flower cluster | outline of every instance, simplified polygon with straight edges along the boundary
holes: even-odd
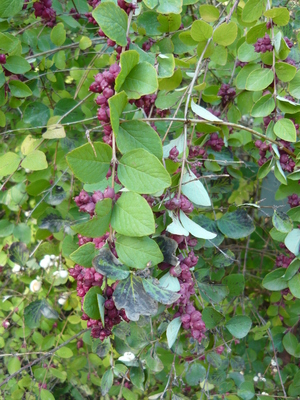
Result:
[[[56,13],[54,9],[52,7],[52,0],[39,0],[33,4],[33,7],[35,11],[35,16],[37,17],[41,17],[46,26],[51,27],[55,26],[56,20]]]
[[[112,145],[112,128],[110,124],[110,112],[108,103],[108,99],[113,96],[115,92],[114,88],[115,80],[118,75],[120,71],[119,65],[115,63],[116,64],[111,65],[108,71],[104,71],[103,73],[99,73],[95,76],[95,80],[90,86],[89,90],[100,95],[96,98],[96,102],[100,107],[98,110],[97,115],[98,119],[103,127],[103,131],[104,135],[103,140],[106,144]]]

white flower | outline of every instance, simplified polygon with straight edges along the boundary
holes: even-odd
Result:
[[[272,359],[271,362],[271,366],[276,366],[277,365],[275,361],[275,360]]]
[[[53,274],[53,276],[55,276],[59,277],[63,279],[67,277],[69,273],[67,272],[69,271],[63,270],[58,270],[60,271],[55,271]]]
[[[17,264],[14,264],[14,266],[12,270],[13,273],[16,273],[20,272],[21,268],[21,266]]]
[[[123,356],[119,357],[118,360],[127,362],[132,361],[135,359],[135,355],[133,353],[129,352],[125,352]]]
[[[29,287],[32,292],[37,292],[41,289],[42,283],[40,280],[34,279],[36,280],[31,281],[31,282]]]
[[[262,378],[259,379],[263,382],[266,382],[266,379],[262,377]]]
[[[274,368],[273,371],[275,373],[279,372],[278,371],[277,368]]]
[[[256,376],[254,376],[253,380],[254,382],[258,382],[258,377]]]
[[[263,395],[267,395],[268,397],[269,394],[265,392],[260,393]]]
[[[68,298],[62,297],[61,296],[58,300],[58,302],[60,305],[64,305],[66,303],[67,299]]]
[[[42,267],[40,268],[46,269],[50,266],[51,262],[51,259],[49,255],[45,255],[43,259],[41,260],[39,264]]]

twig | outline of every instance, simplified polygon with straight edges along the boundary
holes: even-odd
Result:
[[[23,371],[29,368],[55,353],[56,351],[65,346],[73,340],[77,338],[79,336],[88,331],[89,331],[89,329],[85,329],[70,338],[66,341],[54,349],[50,351],[46,354],[42,356],[28,364],[21,368],[17,371],[9,376],[3,381],[0,383],[0,387],[4,386],[7,383],[13,378],[18,375]]]

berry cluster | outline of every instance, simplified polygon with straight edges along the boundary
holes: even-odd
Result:
[[[282,253],[278,256],[276,258],[275,265],[278,267],[288,268],[288,267],[295,257],[295,255],[288,250],[284,244],[285,243],[280,243],[280,247],[284,250],[286,254],[282,254]]]
[[[41,17],[46,26],[51,27],[55,26],[56,20],[56,13],[54,9],[52,7],[52,0],[39,0],[33,4],[33,7],[35,11],[35,16],[37,17]]]
[[[173,161],[176,162],[178,161],[179,152],[176,146],[175,146],[170,150],[168,158]]]
[[[109,198],[114,199],[115,197],[115,193],[113,188],[109,187],[107,187],[104,191],[104,192],[99,191],[95,191],[91,197],[86,191],[82,190],[79,194],[79,195],[74,198],[76,204],[81,212],[84,212],[89,213],[92,217],[94,214],[95,206],[98,202],[104,200],[102,199]]]
[[[191,336],[199,342],[199,344],[204,337],[204,333],[206,330],[205,324],[202,320],[201,314],[194,306],[191,296],[195,294],[194,283],[190,269],[196,265],[198,261],[198,257],[195,256],[192,250],[185,259],[181,254],[179,257],[180,263],[180,267],[170,267],[170,274],[178,278],[180,285],[180,297],[175,304],[179,306],[177,313],[176,312],[173,318],[180,317],[182,322],[182,327],[186,330],[191,330]]]
[[[248,62],[243,62],[239,60],[236,62],[236,67],[240,67],[239,66],[242,68],[247,65],[248,65]]]
[[[218,96],[221,96],[222,98],[222,105],[224,106],[234,99],[236,92],[234,88],[231,88],[229,84],[222,84],[221,87],[218,92]]]
[[[283,170],[288,172],[290,173],[294,171],[295,163],[292,157],[283,150],[279,149],[280,157],[280,163]],[[294,150],[289,142],[286,142],[282,140],[281,140],[278,142],[286,148],[293,152]]]
[[[115,92],[114,88],[115,80],[118,75],[120,71],[120,66],[116,63],[112,65],[111,64],[110,68],[102,73],[98,73],[95,77],[95,81],[90,86],[89,90],[95,93],[99,93],[99,95],[96,99],[96,103],[100,106],[97,113],[98,120],[99,120],[103,127],[103,132],[104,134],[103,141],[111,146],[112,144],[112,128],[110,124],[110,112],[108,103],[108,99],[113,96]]]
[[[181,194],[180,197],[181,198],[178,198],[175,196],[171,199],[165,202],[165,208],[169,210],[181,209],[182,211],[186,213],[190,213],[194,210],[194,206],[193,205],[185,196]]]
[[[300,196],[299,198],[297,194],[293,194],[290,196],[288,196],[288,202],[291,208],[292,208],[296,207],[300,205]]]
[[[266,53],[267,51],[271,51],[273,50],[273,46],[271,42],[271,40],[268,34],[264,34],[266,35],[263,38],[259,38],[255,44],[254,43],[255,52],[260,53]]]
[[[4,65],[5,63],[6,65],[6,55],[4,54],[0,54],[0,64]]]
[[[210,135],[210,139],[205,143],[206,146],[210,146],[214,151],[220,152],[222,149],[224,145],[224,143],[223,139],[219,137],[218,133],[215,132]]]
[[[284,39],[287,45],[290,49],[294,46],[294,44],[288,37],[284,37]]]
[[[149,51],[152,46],[155,42],[155,40],[151,38],[150,38],[142,44],[142,49],[147,52],[148,51]]]
[[[79,20],[81,17],[81,16],[77,11],[75,8],[71,8],[69,12],[69,13],[75,20]]]
[[[95,338],[100,338],[102,341],[111,334],[112,327],[120,323],[122,319],[128,322],[129,321],[124,310],[117,310],[112,297],[116,285],[115,283],[112,287],[108,286],[103,291],[103,295],[106,299],[104,306],[105,310],[104,322],[105,327],[100,320],[94,320],[84,313],[83,306],[84,298],[91,287],[96,286],[102,287],[104,277],[93,268],[85,268],[77,264],[69,270],[70,275],[77,281],[77,295],[81,298],[82,312],[83,310],[82,320],[87,321],[87,327],[91,328],[91,335]],[[95,204],[106,198],[115,199],[115,193],[113,189],[109,187],[104,190],[104,192],[96,191],[90,196],[84,189],[74,199],[81,212],[86,212],[93,216],[95,208]],[[93,242],[98,250],[103,247],[106,243],[109,235],[108,231],[105,235],[94,239],[78,234],[78,244],[81,246],[89,242]],[[116,256],[115,249],[112,250]]]
[[[258,161],[258,165],[261,166],[267,162],[271,157],[271,156],[267,158],[266,155],[267,151],[272,152],[272,147],[270,143],[269,145],[264,142],[263,142],[260,140],[256,140],[255,143],[255,147],[259,149],[259,152],[260,158]]]

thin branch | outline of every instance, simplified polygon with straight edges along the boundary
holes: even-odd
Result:
[[[56,352],[61,348],[65,346],[72,341],[83,334],[84,333],[90,330],[91,329],[85,329],[70,338],[66,341],[54,349],[50,351],[46,354],[42,356],[28,364],[21,368],[17,371],[9,376],[4,380],[0,383],[0,387],[4,386],[6,384],[12,379],[23,371],[29,368],[47,358]]]

